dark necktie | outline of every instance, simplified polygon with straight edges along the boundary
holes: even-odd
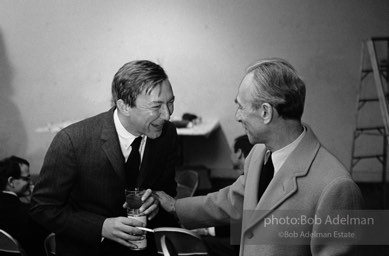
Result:
[[[132,142],[131,147],[131,151],[126,163],[125,162],[126,176],[126,184],[127,188],[132,189],[134,189],[136,185],[139,172],[139,171],[141,160],[139,149],[141,142],[142,138],[143,137],[139,136]]]
[[[259,201],[273,177],[274,175],[274,168],[271,156],[271,152],[267,160],[266,164],[263,165],[261,171],[259,183],[258,196],[258,201]]]

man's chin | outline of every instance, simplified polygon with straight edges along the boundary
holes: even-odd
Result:
[[[20,194],[23,196],[28,196],[32,193],[27,189],[25,190]]]
[[[151,139],[155,139],[161,136],[162,132],[162,128],[161,130],[154,131],[150,131],[150,132],[146,134],[147,137]]]

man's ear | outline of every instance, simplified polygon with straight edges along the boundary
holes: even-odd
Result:
[[[269,124],[272,121],[274,112],[273,109],[273,107],[268,103],[263,103],[262,106],[261,115],[265,124]]]
[[[123,115],[128,116],[130,112],[131,107],[127,104],[121,99],[119,99],[118,101],[117,99],[116,105],[118,109]]]
[[[240,148],[236,150],[238,151],[236,153],[238,157],[238,159],[240,159],[244,158],[242,150]]]
[[[8,176],[7,182],[7,186],[14,187],[14,186],[13,182],[14,178],[10,176],[9,178]]]

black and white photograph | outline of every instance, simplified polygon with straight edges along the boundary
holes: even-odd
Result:
[[[0,255],[45,256],[154,256],[197,255],[220,256],[294,256],[389,255],[389,158],[389,0],[383,0],[92,0],[0,0]]]

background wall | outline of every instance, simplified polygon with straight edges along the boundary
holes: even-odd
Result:
[[[49,0],[24,1],[18,0],[1,0],[0,7],[0,158],[13,154],[25,157],[32,163],[32,173],[38,173],[45,153],[54,135],[50,133],[37,133],[36,129],[51,123],[82,119],[110,108],[110,83],[115,72],[126,62],[136,59],[148,59],[160,63],[168,73],[176,96],[175,116],[180,116],[185,112],[194,113],[204,118],[217,117],[222,127],[208,139],[191,139],[187,161],[194,163],[202,162],[216,171],[231,168],[229,148],[235,137],[243,133],[241,126],[234,120],[235,108],[234,99],[245,68],[261,57],[281,57],[290,60],[307,83],[307,99],[304,121],[310,124],[324,144],[348,167],[350,162],[352,131],[354,126],[355,88],[359,78],[360,41],[373,36],[389,36],[389,0],[326,0],[245,0],[241,1],[229,0],[167,0],[163,1],[121,0],[108,1],[86,0],[53,1]],[[207,150],[198,149],[203,143]],[[378,168],[375,177],[379,177]]]

